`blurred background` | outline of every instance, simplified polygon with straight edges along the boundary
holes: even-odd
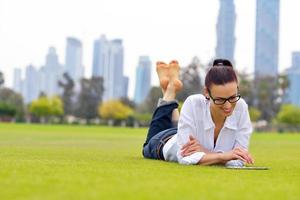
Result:
[[[181,66],[180,77],[184,84],[184,89],[178,96],[178,101],[183,102],[188,95],[202,92],[205,73],[214,58],[225,58],[232,61],[239,75],[240,93],[249,105],[250,116],[257,131],[273,130],[281,132],[288,131],[300,131],[300,44],[300,29],[296,26],[299,13],[300,2],[296,0],[209,0],[190,0],[184,1],[175,0],[153,1],[139,0],[79,0],[73,1],[51,0],[26,0],[0,0],[0,120],[6,122],[31,123],[103,124],[113,126],[147,126],[158,99],[162,95],[155,72],[155,61],[168,62],[176,58]]]

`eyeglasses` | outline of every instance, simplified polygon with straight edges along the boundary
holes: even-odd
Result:
[[[238,101],[241,97],[241,95],[239,94],[232,96],[228,98],[213,98],[211,95],[210,91],[208,91],[210,98],[213,100],[214,104],[218,105],[222,105],[226,103],[227,100],[230,103],[234,103]]]

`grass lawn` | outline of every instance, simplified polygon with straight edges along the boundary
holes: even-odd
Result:
[[[236,199],[240,200],[253,199],[277,199],[284,200],[291,199],[300,200],[300,134],[253,134],[250,149],[256,161],[256,165],[267,166],[272,169],[266,171],[242,170],[232,170],[219,167],[189,166],[184,166],[174,163],[144,159],[141,155],[141,148],[147,129],[115,128],[90,126],[65,126],[31,125],[0,124],[0,200],[25,199],[95,199],[99,200],[108,199],[173,199]]]

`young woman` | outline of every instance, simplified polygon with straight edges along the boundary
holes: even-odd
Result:
[[[145,158],[156,159],[177,162],[181,164],[197,164],[201,165],[224,164],[227,166],[242,166],[246,163],[253,164],[254,160],[248,151],[248,147],[252,128],[249,116],[247,104],[241,97],[239,93],[237,76],[230,61],[223,59],[215,59],[205,78],[205,83],[204,94],[198,94],[189,96],[185,101],[183,105],[179,117],[178,104],[175,98],[178,91],[182,89],[182,84],[178,77],[179,73],[179,66],[177,61],[172,61],[168,65],[162,62],[157,62],[157,72],[163,94],[163,98],[159,100],[158,106],[153,115],[146,140],[143,146],[143,154]]]

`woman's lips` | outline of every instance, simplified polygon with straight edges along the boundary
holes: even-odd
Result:
[[[223,109],[224,113],[228,114],[231,113],[232,109]]]

